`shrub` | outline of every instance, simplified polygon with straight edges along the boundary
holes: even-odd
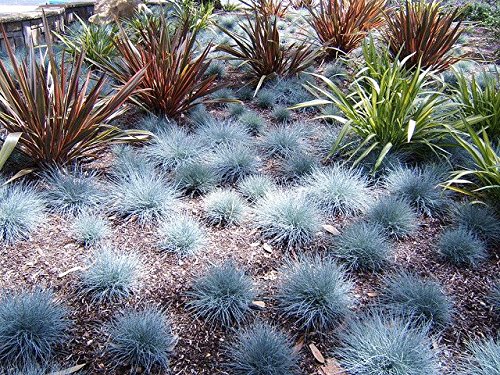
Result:
[[[177,188],[178,188],[190,195],[193,196],[200,194],[205,194],[213,189],[216,185],[217,179],[213,169],[210,165],[201,161],[193,162],[180,165],[176,170],[174,176]]]
[[[49,206],[54,210],[62,213],[71,215],[78,214],[88,209],[92,210],[100,207],[103,203],[104,194],[96,182],[96,172],[86,172],[77,167],[70,170],[65,170],[58,168],[52,168],[43,174],[43,178],[47,185],[47,189],[44,194]]]
[[[205,245],[205,233],[196,220],[188,216],[182,215],[184,216],[178,216],[162,223],[159,229],[159,233],[160,241],[159,245],[162,250],[175,253],[180,256],[188,256],[196,254]]]
[[[355,270],[381,271],[390,261],[390,257],[392,252],[392,246],[385,236],[382,228],[374,224],[363,222],[357,222],[344,229],[340,235],[335,239],[333,248],[331,250],[334,255],[347,262],[347,264]]]
[[[303,152],[299,152],[286,158],[282,161],[281,168],[281,172],[286,180],[290,180],[298,178],[303,177],[312,173],[316,169],[318,165],[318,161],[316,156]]]
[[[275,103],[274,93],[272,91],[268,90],[261,90],[256,97],[256,102],[257,106],[263,109],[268,109],[272,107]]]
[[[447,196],[438,185],[443,181],[445,173],[444,169],[434,165],[426,165],[428,166],[411,168],[400,166],[393,168],[386,178],[386,186],[390,193],[400,197],[408,201],[419,213],[423,213],[431,217],[436,214],[442,214],[447,205]]]
[[[282,191],[277,191],[267,194],[258,201],[255,210],[255,222],[265,239],[272,244],[283,246],[288,249],[306,246],[313,242],[316,233],[320,227],[320,216],[315,207],[301,194]]]
[[[446,230],[441,236],[437,245],[440,255],[447,261],[455,265],[459,266],[468,265],[473,267],[487,258],[487,251],[484,243],[468,230],[463,228]]]
[[[492,210],[485,206],[477,204],[469,204],[455,205],[451,212],[451,217],[456,226],[465,228],[475,235],[489,243],[495,243],[500,241],[500,221]]]
[[[113,201],[112,211],[125,218],[135,218],[140,224],[144,224],[159,220],[167,216],[175,208],[177,195],[174,189],[164,179],[162,175],[158,175],[153,171],[148,171],[144,173],[137,171],[128,175],[128,177],[117,177],[113,182],[111,197]]]
[[[111,231],[110,224],[108,220],[95,214],[88,212],[83,212],[75,218],[75,220],[72,226],[72,232],[77,241],[85,246],[89,246],[96,245],[109,235]]]
[[[217,49],[229,55],[231,59],[238,60],[248,66],[252,73],[252,80],[256,82],[261,82],[269,76],[279,75],[280,76],[292,76],[306,69],[312,65],[318,54],[309,43],[303,42],[300,44],[293,43],[287,46],[282,46],[278,25],[278,18],[267,15],[260,15],[256,12],[251,15],[247,15],[245,23],[239,23],[243,35],[221,28],[221,29],[231,40],[233,44],[220,45]]]
[[[233,146],[238,143],[245,144],[251,144],[251,138],[245,130],[235,122],[231,121],[221,121],[214,119],[200,127],[197,131],[198,136],[204,144],[210,147],[216,147],[224,145],[227,146]]]
[[[113,301],[128,298],[134,291],[137,287],[140,271],[140,261],[135,255],[119,253],[111,248],[103,248],[96,251],[89,262],[88,267],[83,273],[81,278],[82,290],[84,294],[89,295],[94,302]]]
[[[371,193],[367,185],[367,179],[363,176],[359,170],[349,169],[343,166],[337,164],[331,167],[323,169],[317,169],[309,176],[304,179],[303,185],[306,190],[307,196],[315,202],[325,215],[354,215],[365,211],[369,206],[372,201]]]
[[[411,207],[406,201],[395,197],[390,196],[382,199],[372,206],[368,212],[368,220],[373,223],[381,226],[388,235],[397,239],[404,238],[413,232],[417,227],[417,223],[418,219]]]
[[[11,184],[5,187],[0,187],[0,240],[8,243],[12,243],[20,239],[26,238],[41,222],[44,218],[45,204],[34,188],[28,185],[18,184],[15,185]]]
[[[401,58],[406,68],[414,68],[418,66],[425,68],[431,68],[436,71],[443,71],[460,59],[453,56],[453,47],[463,31],[460,20],[456,22],[461,11],[459,7],[449,10],[442,7],[439,1],[428,2],[423,0],[413,1],[406,0],[404,6],[395,9],[395,11],[386,13],[386,19],[387,27],[383,35],[392,55]]]
[[[292,117],[292,113],[287,107],[281,106],[276,106],[272,112],[272,114],[273,118],[280,123],[286,123],[290,121]]]
[[[217,76],[202,77],[211,63],[207,58],[212,46],[210,42],[199,54],[195,47],[198,28],[191,28],[190,22],[193,18],[189,17],[172,30],[167,21],[162,18],[159,23],[150,20],[144,29],[140,31],[140,40],[137,44],[124,32],[120,33],[115,42],[119,57],[113,61],[100,64],[101,68],[119,82],[126,82],[138,72],[144,72],[144,76],[140,81],[133,99],[146,109],[154,113],[172,118],[176,118],[201,103],[208,102],[210,94],[218,90],[220,86],[213,84]]]
[[[297,374],[299,370],[298,365],[298,355],[293,349],[293,344],[289,337],[277,329],[265,323],[257,323],[247,328],[240,330],[237,334],[236,340],[228,347],[228,355],[230,359],[228,366],[232,374],[239,375],[267,374],[278,375],[286,375]]]
[[[316,34],[322,46],[331,57],[336,57],[340,54],[347,54],[359,46],[370,30],[374,29],[380,26],[384,23],[383,12],[386,2],[385,0],[343,0],[339,1],[331,0],[321,0],[318,5],[312,5],[307,7],[310,17],[309,23]]]
[[[243,200],[240,197],[236,192],[228,190],[216,190],[207,195],[204,200],[205,215],[208,222],[213,225],[227,225],[238,224],[241,222],[245,208]]]
[[[128,311],[122,312],[117,315],[109,326],[108,331],[110,339],[107,351],[115,368],[119,366],[129,365],[134,372],[137,367],[142,367],[146,373],[150,373],[153,368],[157,367],[167,371],[169,367],[169,358],[175,346],[177,339],[173,333],[171,325],[163,312],[152,308],[149,308],[141,311]]]
[[[297,107],[336,105],[343,115],[330,117],[345,124],[330,152],[344,151],[355,166],[370,156],[376,155],[376,160],[373,166],[375,172],[389,153],[407,153],[413,156],[428,157],[430,151],[439,155],[440,149],[436,146],[446,133],[444,125],[449,119],[449,112],[445,110],[450,105],[436,88],[430,88],[429,73],[418,68],[409,73],[399,62],[392,62],[386,51],[378,51],[372,41],[363,46],[363,52],[367,66],[358,75],[356,80],[351,84],[352,90],[346,94],[329,79],[319,76],[326,85],[326,89],[316,86],[312,83],[307,84],[319,99],[297,105]],[[360,143],[344,142],[345,136],[353,134],[360,138]]]
[[[265,156],[269,157],[274,156],[286,157],[301,151],[306,151],[308,147],[305,129],[296,124],[294,125],[281,125],[268,131],[265,133],[261,142],[261,146],[264,152]]]
[[[280,309],[284,316],[295,322],[301,330],[325,332],[341,322],[350,313],[349,306],[351,301],[349,295],[353,285],[348,281],[343,269],[330,259],[322,259],[318,257],[305,257],[296,262],[289,262],[282,272],[283,278],[277,295]]]
[[[470,347],[471,355],[465,359],[460,372],[461,375],[500,375],[500,344],[494,339],[490,338],[482,342],[476,342],[471,344]]]
[[[65,308],[54,300],[54,295],[50,291],[38,289],[32,292],[24,292],[17,294],[6,294],[0,300],[0,362],[3,368],[14,367],[22,368],[34,362],[47,363],[53,356],[55,347],[62,344],[66,341],[66,331],[70,323],[66,318],[67,312]]]
[[[204,319],[211,324],[219,324],[225,327],[235,324],[241,324],[251,311],[250,306],[255,296],[252,279],[243,272],[235,267],[233,263],[226,263],[222,265],[213,267],[203,276],[197,279],[188,293],[190,300],[187,304],[188,308],[198,316]]]
[[[0,122],[8,133],[22,133],[17,146],[22,153],[26,155],[38,166],[67,165],[77,161],[86,161],[100,157],[100,149],[111,143],[142,140],[148,135],[143,132],[131,130],[125,131],[105,123],[121,114],[126,110],[122,105],[136,88],[145,71],[139,70],[122,81],[122,87],[113,95],[102,95],[106,82],[103,75],[93,85],[90,71],[83,79],[81,76],[84,54],[77,54],[71,63],[63,56],[60,62],[56,62],[56,57],[50,36],[46,40],[47,50],[43,56],[35,52],[32,45],[25,62],[20,62],[15,56],[9,44],[6,48],[9,58],[14,69],[11,75],[4,63],[0,61],[0,95],[3,99]]]
[[[345,330],[341,334],[340,341],[344,344],[337,352],[341,366],[353,375],[375,374],[382,375],[409,375],[424,374],[435,375],[439,373],[436,354],[432,348],[431,340],[427,336],[429,326],[416,326],[400,317],[386,316],[379,313],[373,313],[373,315],[362,320],[356,320]]]
[[[385,277],[384,282],[384,287],[382,300],[386,306],[395,312],[403,315],[410,316],[414,319],[438,326],[445,326],[451,322],[451,316],[452,304],[449,298],[441,291],[441,286],[437,281],[425,280],[414,274],[406,272],[401,272],[397,274]]]
[[[234,183],[249,175],[257,172],[259,166],[259,162],[254,151],[245,145],[236,145],[232,146],[222,146],[216,149],[210,161],[211,166],[222,183]]]
[[[248,111],[241,115],[238,120],[243,126],[247,131],[249,133],[255,135],[261,134],[266,125],[265,120],[258,114],[252,111]]]
[[[242,195],[252,202],[256,201],[264,196],[276,188],[276,185],[273,180],[269,177],[265,175],[250,175],[241,180],[238,185],[238,189]]]
[[[161,130],[154,139],[154,142],[146,148],[145,152],[148,158],[154,164],[161,167],[165,171],[169,171],[174,169],[185,163],[190,163],[198,160],[203,152],[203,148],[199,139],[189,135],[185,130],[172,125],[170,128]]]

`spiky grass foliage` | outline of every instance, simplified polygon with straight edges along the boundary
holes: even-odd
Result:
[[[409,317],[418,322],[425,322],[440,327],[445,326],[451,322],[452,310],[453,309],[451,300],[447,295],[443,293],[441,285],[436,281],[424,279],[415,274],[404,271],[384,277],[384,284],[382,300],[384,305],[394,312]]]
[[[72,231],[75,238],[79,243],[88,246],[96,245],[108,236],[111,231],[109,220],[94,213],[88,212],[83,212],[75,218],[72,227]]]
[[[6,369],[10,367],[22,368],[36,362],[47,363],[53,356],[55,347],[66,342],[66,331],[70,323],[66,317],[68,313],[63,306],[55,301],[53,293],[46,290],[38,289],[32,292],[24,292],[17,294],[6,294],[0,300],[0,363],[2,368]]]
[[[113,181],[113,185],[111,191],[111,197],[113,201],[112,210],[120,216],[126,218],[135,218],[141,225],[162,219],[175,209],[177,194],[174,188],[167,183],[161,174],[157,174],[153,171],[142,171],[138,170],[126,176],[119,176]]]
[[[268,176],[264,175],[250,175],[240,181],[238,185],[238,189],[242,195],[252,202],[254,202],[263,197],[268,193],[276,189],[276,185],[272,178]]]
[[[204,74],[204,77],[207,77],[214,76],[219,79],[225,77],[226,73],[226,68],[224,63],[219,61],[211,61],[211,62]]]
[[[107,348],[107,352],[115,369],[126,365],[130,366],[132,373],[136,373],[140,367],[144,372],[149,374],[155,367],[168,372],[169,366],[169,359],[177,342],[177,338],[174,334],[170,322],[163,312],[153,308],[149,308],[141,311],[125,311],[118,313],[108,327],[109,341]]]
[[[336,215],[355,215],[366,211],[372,201],[372,198],[367,179],[363,175],[360,170],[353,169],[337,164],[330,167],[321,169],[317,169],[309,176],[304,179],[303,185],[309,198],[316,203],[323,213],[329,216]]]
[[[199,138],[189,135],[186,130],[176,126],[172,126],[162,130],[153,138],[153,142],[145,149],[145,153],[149,160],[155,165],[160,167],[165,171],[170,171],[176,168],[180,165],[198,160],[203,152],[203,148]]]
[[[191,217],[184,215],[180,216],[177,216],[167,221],[161,223],[158,233],[160,239],[159,246],[161,250],[175,253],[180,256],[190,256],[195,254],[201,250],[205,243],[205,232],[196,220]]]
[[[289,261],[282,271],[282,281],[277,295],[280,310],[284,316],[296,323],[301,330],[325,332],[341,322],[350,312],[349,307],[351,300],[349,294],[352,288],[351,282],[347,279],[344,269],[338,266],[333,260],[328,258],[323,259],[317,257],[305,257],[295,262]]]
[[[461,366],[460,375],[500,375],[500,344],[497,339],[490,338],[481,342],[475,342],[470,345],[470,356],[465,358]]]
[[[353,375],[418,375],[422,374],[435,375],[439,374],[436,354],[432,347],[432,343],[428,336],[429,329],[427,325],[415,325],[410,321],[404,318],[384,314],[375,311],[372,315],[352,322],[350,326],[341,333],[340,341],[344,345],[335,352],[343,368]]]
[[[208,163],[201,161],[196,162],[186,163],[179,166],[175,171],[174,177],[177,188],[191,196],[205,194],[212,190],[217,185],[217,177],[212,167]]]
[[[205,105],[203,104],[198,104],[189,111],[188,116],[189,121],[193,124],[197,126],[201,126],[209,124],[213,119],[213,118],[209,113]]]
[[[237,143],[246,144],[251,144],[251,138],[247,132],[237,123],[233,121],[211,119],[211,120],[197,129],[197,134],[202,142],[209,147],[217,147],[223,145],[232,146]]]
[[[367,217],[370,222],[381,226],[388,235],[397,239],[400,239],[406,237],[416,230],[418,223],[418,218],[410,205],[405,200],[392,196],[388,196],[381,199],[372,206],[367,213]]]
[[[138,150],[127,145],[118,145],[111,148],[116,160],[113,161],[113,167],[111,171],[111,175],[116,177],[117,176],[121,177],[140,172],[141,173],[154,173],[154,168],[144,153],[136,151]]]
[[[456,205],[452,208],[451,215],[452,221],[456,226],[466,228],[480,238],[489,243],[497,244],[500,240],[500,221],[493,210],[486,206],[478,204],[469,204]]]
[[[224,190],[220,189],[214,191],[207,195],[204,199],[205,216],[208,222],[213,225],[226,225],[239,224],[242,220],[245,209],[244,203],[241,197],[236,192],[229,190]]]
[[[496,282],[492,287],[489,295],[489,299],[492,305],[495,312],[500,315],[500,282]]]
[[[342,62],[340,60],[335,62],[331,62],[325,65],[323,72],[323,75],[332,81],[333,81],[337,80],[346,76],[347,72],[346,65]]]
[[[305,89],[304,85],[307,81],[307,76],[301,76],[299,77],[279,77],[265,84],[266,89],[273,92],[277,103],[286,107],[310,100],[313,98],[312,94],[307,90]]]
[[[210,324],[228,327],[234,324],[238,325],[244,321],[250,313],[250,306],[256,294],[253,285],[252,279],[241,270],[236,267],[233,263],[229,262],[219,266],[215,266],[208,270],[206,274],[195,280],[191,289],[188,293],[189,301],[186,306],[197,316],[202,318]]]
[[[319,163],[317,157],[311,154],[304,152],[299,152],[284,159],[283,160],[280,167],[280,171],[283,176],[286,180],[291,180],[303,177],[312,173],[317,168]]]
[[[248,101],[249,101],[253,99],[255,90],[249,85],[244,85],[236,91],[237,98],[241,100]]]
[[[286,249],[297,248],[308,245],[313,242],[316,233],[320,228],[320,216],[316,208],[303,194],[281,191],[275,191],[268,194],[257,202],[255,209],[255,224],[261,231],[263,237],[272,244],[285,247]]]
[[[254,149],[250,148],[246,145],[240,145],[226,146],[224,145],[217,148],[210,159],[210,163],[216,175],[222,183],[234,183],[249,175],[256,173],[260,164]]]
[[[88,267],[82,274],[81,279],[82,293],[91,297],[93,302],[115,301],[127,298],[136,290],[140,274],[141,264],[139,259],[135,254],[120,253],[113,248],[104,247],[94,252],[89,262]]]
[[[237,118],[238,118],[244,115],[246,111],[246,110],[245,106],[239,103],[230,103],[226,106],[229,112],[230,117]]]
[[[265,119],[255,112],[249,111],[241,115],[238,120],[241,124],[246,129],[249,134],[256,135],[261,134],[264,129],[266,125]]]
[[[276,106],[272,112],[272,116],[277,122],[282,123],[286,123],[290,121],[292,117],[292,113],[287,107],[279,105],[280,106]]]
[[[434,165],[429,165],[422,167],[409,168],[400,165],[393,169],[386,177],[385,185],[393,195],[398,196],[406,200],[419,212],[431,216],[443,213],[447,205],[447,194],[441,189],[439,185],[445,178],[445,168]]]
[[[364,222],[357,222],[345,228],[340,235],[335,240],[331,251],[336,256],[345,261],[349,266],[355,270],[380,271],[390,262],[390,257],[392,253],[392,246],[384,234],[383,229],[377,225]]]
[[[236,99],[235,94],[233,90],[229,88],[221,88],[213,93],[211,96],[212,99],[221,102],[220,104],[225,101],[232,100]]]
[[[257,96],[256,95],[255,101],[258,107],[262,109],[268,109],[272,107],[275,103],[275,97],[273,92],[269,90],[260,90],[260,91]]]
[[[39,224],[43,220],[45,211],[45,204],[40,195],[32,186],[21,184],[12,184],[0,187],[0,240],[8,243],[12,243],[20,239],[26,238]]]
[[[269,157],[273,156],[286,157],[300,151],[305,151],[308,149],[307,134],[304,128],[298,124],[292,125],[281,125],[275,128],[271,129],[265,133],[261,142],[261,146],[265,156]]]
[[[484,242],[478,238],[470,230],[460,227],[459,228],[446,230],[441,236],[437,245],[439,254],[447,261],[458,266],[475,266],[485,260],[488,255]]]
[[[299,373],[298,360],[298,355],[293,349],[293,343],[289,337],[281,331],[266,323],[258,322],[247,328],[241,329],[237,334],[235,341],[228,345],[228,350],[229,362],[227,365],[231,373],[237,375],[290,375]]]
[[[97,176],[95,172],[87,172],[76,166],[70,170],[66,170],[59,168],[51,168],[43,174],[43,178],[47,185],[47,189],[44,193],[45,198],[50,208],[55,211],[65,214],[73,215],[78,214],[87,209],[95,209],[101,206],[103,202],[103,193],[96,181]]]

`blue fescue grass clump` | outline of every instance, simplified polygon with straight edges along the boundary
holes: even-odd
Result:
[[[286,123],[290,121],[292,117],[292,113],[288,108],[284,106],[279,105],[274,108],[272,112],[272,116],[277,122],[282,123]]]
[[[251,143],[251,138],[244,128],[234,121],[212,119],[207,124],[200,126],[197,130],[197,134],[199,138],[206,146],[214,148],[223,145],[232,146],[238,143],[247,145]]]
[[[253,285],[252,279],[241,270],[236,267],[231,261],[220,266],[215,266],[208,270],[206,274],[195,280],[191,289],[188,293],[189,301],[187,304],[188,309],[194,312],[195,315],[202,318],[210,324],[226,327],[236,324],[237,326],[244,321],[250,313],[250,306],[256,294]]]
[[[436,281],[424,279],[415,274],[407,272],[399,272],[399,273],[385,277],[382,301],[384,305],[396,313],[408,316],[419,322],[424,322],[436,326],[441,327],[445,326],[451,322],[452,312],[453,307],[451,300],[447,295],[443,293],[441,285]]]
[[[72,225],[72,231],[75,238],[79,243],[85,246],[92,246],[97,244],[104,240],[111,232],[109,220],[94,213],[86,211],[76,217]]]
[[[217,177],[212,167],[207,163],[203,161],[199,161],[197,162],[187,163],[179,166],[175,171],[174,178],[177,188],[188,195],[193,196],[205,194],[212,190],[217,184]]]
[[[165,217],[174,210],[177,202],[177,192],[171,185],[167,183],[163,175],[159,174],[152,171],[138,171],[130,173],[128,176],[118,176],[113,182],[110,195],[113,201],[112,210],[121,217],[128,218],[134,218],[141,224],[145,224],[160,220]]]
[[[203,75],[206,77],[215,75],[218,79],[222,78],[226,75],[226,71],[225,64],[222,62],[214,60],[213,59]]]
[[[6,294],[0,300],[0,363],[2,368],[23,368],[34,363],[47,363],[53,357],[55,347],[62,344],[66,341],[66,331],[70,324],[65,307],[55,301],[52,292],[45,290],[38,289],[31,292],[24,292],[16,294]]]
[[[333,62],[328,64],[324,67],[323,74],[323,75],[329,79],[334,82],[339,79],[344,78],[347,73],[347,71],[345,65],[339,62]]]
[[[477,236],[489,243],[496,243],[500,242],[500,221],[493,210],[486,206],[478,204],[472,204],[468,204],[458,205],[453,208],[451,214],[452,221],[456,226],[465,228],[469,230]]]
[[[144,116],[140,121],[137,127],[139,129],[143,129],[155,133],[161,133],[161,132],[177,126],[175,122],[165,117],[160,117],[152,115]]]
[[[0,241],[11,243],[21,239],[27,238],[34,229],[41,223],[45,216],[45,203],[39,193],[31,186],[23,184],[12,183],[8,185],[0,187]]]
[[[167,221],[161,223],[158,231],[159,239],[160,239],[159,246],[161,250],[174,253],[180,256],[190,256],[195,254],[201,250],[205,243],[205,232],[194,218],[184,215],[180,216],[176,216]]]
[[[282,281],[277,295],[280,310],[284,316],[294,322],[301,330],[325,332],[341,322],[350,314],[349,306],[351,302],[349,294],[352,288],[352,283],[347,279],[344,269],[336,264],[333,260],[328,258],[323,259],[317,257],[304,257],[298,261],[294,262],[289,261],[282,271]]]
[[[130,366],[132,373],[135,373],[139,367],[146,373],[150,374],[152,370],[156,368],[164,371],[168,371],[170,357],[177,342],[177,338],[174,334],[170,322],[163,312],[153,308],[149,308],[139,311],[125,311],[118,313],[108,327],[109,341],[107,352],[114,367]]]
[[[253,111],[247,111],[241,115],[238,120],[241,125],[246,129],[249,134],[256,135],[261,134],[264,129],[266,125],[264,118],[260,116],[260,115]]]
[[[229,361],[227,365],[230,373],[236,375],[290,375],[299,373],[298,360],[298,355],[293,349],[293,342],[286,334],[270,325],[266,323],[258,322],[247,328],[241,329],[237,334],[235,341],[229,344],[227,349],[228,353]]]
[[[268,157],[277,156],[282,157],[286,157],[301,151],[305,151],[308,149],[307,136],[305,129],[303,127],[296,124],[297,125],[281,125],[275,128],[271,129],[265,133],[261,142],[261,146],[263,150],[264,155]]]
[[[232,100],[236,99],[235,92],[230,88],[221,88],[211,94],[211,98],[215,100]]]
[[[489,295],[489,300],[491,303],[495,312],[500,315],[500,281],[497,281],[492,287],[490,292]]]
[[[257,106],[263,109],[268,109],[272,107],[275,103],[275,96],[274,92],[267,90],[263,89],[265,90],[260,90],[255,99]]]
[[[183,164],[197,161],[203,153],[203,148],[199,139],[187,133],[187,131],[178,127],[170,127],[158,133],[153,139],[152,143],[145,148],[145,154],[152,163],[165,171],[170,171]]]
[[[326,216],[343,215],[352,216],[366,211],[372,201],[372,198],[367,179],[362,174],[359,170],[350,169],[339,164],[330,167],[316,170],[310,175],[304,179],[303,183],[307,196],[314,201]]]
[[[418,219],[412,207],[404,200],[397,197],[389,196],[383,198],[374,204],[367,213],[367,217],[370,222],[381,226],[388,235],[397,239],[400,239],[406,237],[416,230],[418,223]]]
[[[286,158],[281,162],[280,171],[285,180],[292,180],[300,178],[310,174],[318,167],[319,163],[317,157],[311,154],[304,152],[299,152]]]
[[[300,103],[308,101],[314,98],[308,90],[304,88],[305,78],[279,78],[269,82],[266,86],[267,90],[269,90],[273,92],[276,102],[284,106],[291,106]]]
[[[225,107],[227,107],[229,114],[230,117],[234,118],[238,118],[245,114],[246,113],[246,109],[245,106],[240,103],[230,103]]]
[[[115,301],[127,298],[133,293],[137,286],[140,274],[140,262],[138,257],[132,254],[120,253],[113,249],[105,247],[96,251],[89,262],[88,267],[83,273],[81,279],[82,293],[91,297],[92,301],[98,302],[109,301]]]
[[[374,271],[380,271],[389,263],[392,252],[392,246],[384,234],[383,229],[377,225],[364,222],[358,222],[347,226],[335,240],[331,252],[338,257],[347,263],[349,267],[355,270]]]
[[[260,230],[263,236],[270,244],[281,246],[287,249],[297,248],[311,244],[320,228],[321,218],[317,210],[304,195],[290,192],[280,191],[275,191],[268,194],[257,202],[255,209],[255,224]]]
[[[210,159],[210,163],[212,168],[219,180],[223,183],[235,183],[247,176],[257,172],[260,164],[256,154],[255,150],[245,145],[234,145],[232,146],[221,146],[216,149]]]
[[[465,358],[461,366],[460,375],[500,375],[500,344],[497,339],[489,338],[489,339],[479,342],[472,343],[469,348],[471,352],[469,356]]]
[[[252,100],[254,95],[255,90],[252,87],[248,86],[243,86],[236,91],[236,95],[238,99],[248,101]]]
[[[115,145],[112,149],[115,158],[111,172],[112,176],[119,177],[123,177],[135,173],[154,173],[154,168],[150,161],[144,153],[140,153],[135,149],[129,145]]]
[[[198,104],[190,110],[187,117],[191,123],[199,127],[207,125],[213,121],[214,121],[214,119],[210,113],[208,111],[205,105],[203,104]]]
[[[44,193],[46,201],[51,209],[60,213],[72,215],[81,213],[84,210],[97,208],[102,205],[104,195],[96,181],[96,174],[92,172],[87,172],[78,167],[73,168],[70,170],[65,170],[53,167],[43,173],[44,182],[48,185]]]
[[[394,168],[386,177],[386,186],[393,195],[398,196],[406,200],[419,212],[432,217],[433,216],[443,213],[448,203],[447,194],[438,186],[445,179],[445,172],[444,168],[434,165],[429,165],[424,167],[418,167],[412,168],[401,166]]]
[[[437,246],[439,254],[447,261],[457,266],[476,266],[487,258],[488,254],[484,242],[481,240],[469,230],[462,227],[459,227],[454,229],[448,229],[444,231],[439,240]]]
[[[379,312],[375,312],[370,316],[360,320],[353,321],[348,328],[341,332],[340,341],[343,346],[335,352],[341,366],[352,375],[436,375],[440,373],[437,361],[437,356],[428,337],[429,327],[425,325],[416,325],[404,318],[390,315],[384,315]]]
[[[229,190],[218,189],[208,194],[204,199],[205,216],[208,222],[212,225],[224,226],[227,225],[239,224],[242,220],[245,209],[245,205],[241,197],[236,192]]]
[[[253,202],[263,197],[268,193],[276,189],[276,185],[272,178],[266,175],[250,175],[241,180],[238,185],[238,189],[242,195],[250,201]]]

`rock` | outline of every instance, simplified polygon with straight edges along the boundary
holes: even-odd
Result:
[[[312,343],[308,345],[310,350],[317,362],[324,364],[325,362],[324,356],[322,354],[315,344]]]
[[[340,234],[340,232],[332,225],[325,224],[324,226],[323,224],[323,229],[327,232],[335,236],[341,235]]]
[[[141,0],[98,0],[95,6],[94,15],[89,18],[90,22],[98,24],[105,24],[116,21],[120,19],[125,19],[133,17],[138,11],[150,11]]]

